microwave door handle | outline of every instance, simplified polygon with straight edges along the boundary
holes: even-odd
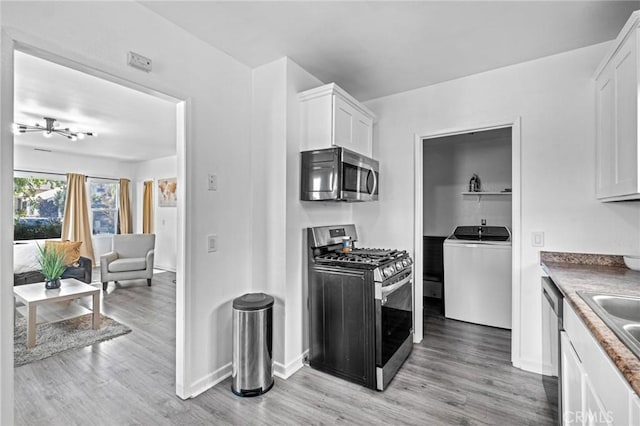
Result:
[[[373,167],[369,166],[369,170],[373,177],[374,181],[372,189],[370,193],[371,195],[375,194],[375,192],[377,188],[377,177]]]

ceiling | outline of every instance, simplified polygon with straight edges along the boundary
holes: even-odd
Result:
[[[362,101],[408,90],[613,39],[634,9],[640,9],[640,1],[570,1],[566,2],[490,1],[453,2],[421,1],[329,1],[323,2],[271,1],[148,1],[143,5],[253,68],[287,56],[324,82],[335,82]],[[15,145],[58,152],[73,152],[126,161],[140,161],[175,155],[175,104],[21,52],[15,52],[15,121],[24,124],[44,123],[44,116],[56,118],[64,127],[76,127],[81,131],[97,132],[100,136],[73,142],[61,136],[44,138],[39,134],[26,134],[15,137]]]
[[[614,39],[633,10],[640,9],[640,1],[601,1],[362,1],[277,1],[147,1],[142,4],[208,43],[222,50],[252,68],[286,56],[326,83],[335,82],[361,101],[372,99],[566,51]]]
[[[170,156],[176,154],[176,104],[168,101],[17,51],[15,58],[14,120],[18,123],[32,125],[36,123],[45,125],[44,117],[53,117],[64,127],[75,127],[80,131],[97,132],[99,137],[73,141],[57,134],[45,139],[40,132],[15,135],[15,146],[109,158],[124,161],[141,161]]]

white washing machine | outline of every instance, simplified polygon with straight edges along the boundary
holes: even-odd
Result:
[[[444,268],[444,293],[445,317],[468,322],[502,328],[511,329],[512,295],[512,257],[511,234],[508,227],[500,226],[458,226],[443,244]]]

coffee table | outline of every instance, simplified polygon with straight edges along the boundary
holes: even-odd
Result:
[[[36,343],[36,325],[39,324],[56,322],[80,316],[92,312],[92,329],[100,329],[100,289],[84,283],[76,279],[70,278],[61,280],[61,286],[57,289],[47,290],[44,283],[39,283],[16,286],[13,289],[15,300],[22,302],[24,306],[15,308],[27,321],[27,347],[33,347]],[[93,296],[92,311],[73,301],[86,296]]]

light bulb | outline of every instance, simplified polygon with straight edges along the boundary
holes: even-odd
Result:
[[[78,131],[79,130],[75,127],[69,127],[67,130],[73,133],[77,133]]]
[[[85,138],[85,134],[83,133],[78,133],[77,138],[77,139],[82,140]]]
[[[46,138],[50,138],[52,135],[52,133],[47,131],[48,132],[44,132],[43,135]]]
[[[68,136],[68,138],[72,141],[77,141],[77,137],[72,135],[73,136]]]
[[[17,123],[13,123],[12,126],[12,132],[15,134],[19,134],[20,132],[20,127]]]

